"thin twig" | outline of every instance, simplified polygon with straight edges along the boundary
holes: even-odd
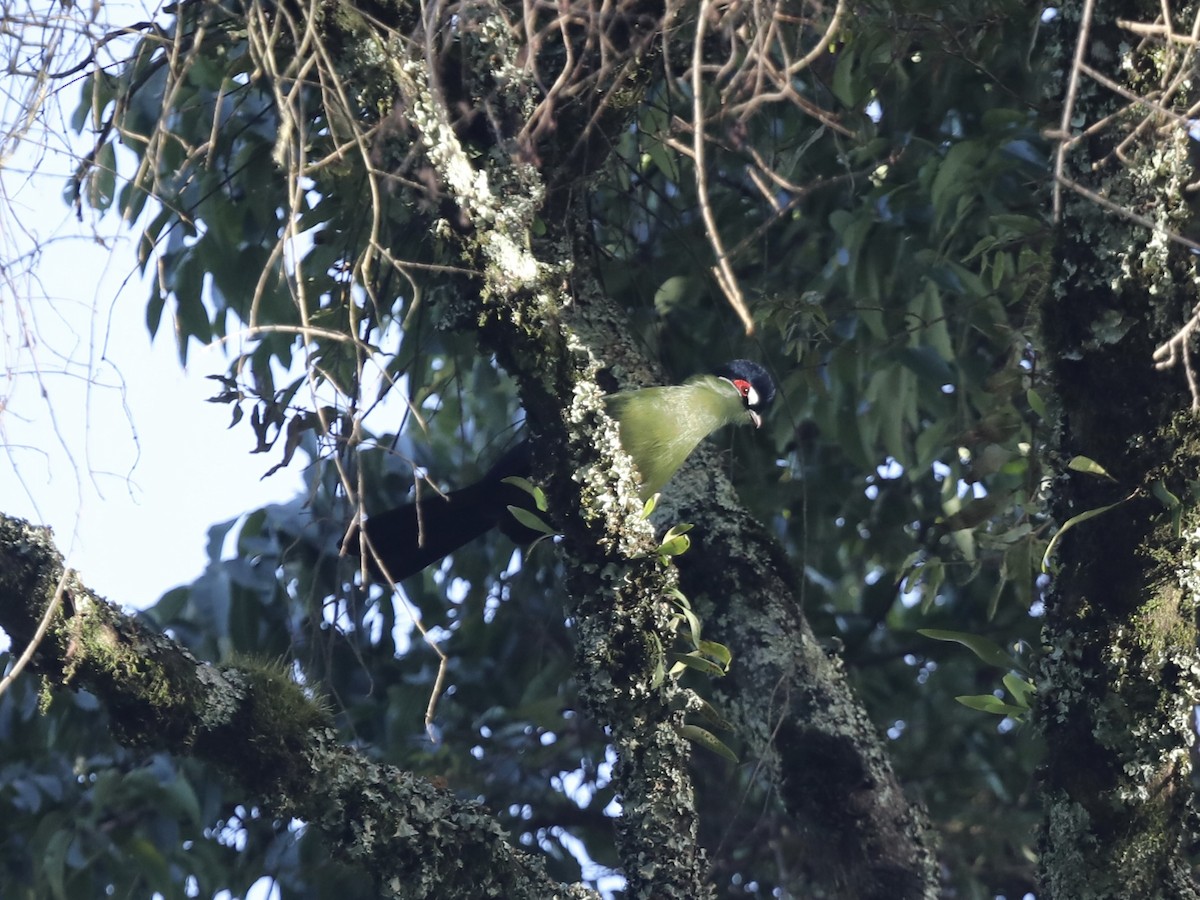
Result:
[[[1144,105],[1167,117],[1185,125],[1190,124],[1185,117],[1167,108],[1149,96],[1142,96],[1124,87],[1086,64],[1081,64],[1080,69],[1083,73],[1105,87],[1123,97],[1132,101],[1134,105]]]
[[[1161,371],[1173,368],[1182,360],[1192,397],[1192,411],[1200,411],[1200,385],[1192,362],[1189,341],[1192,335],[1200,325],[1200,305],[1196,305],[1191,318],[1169,339],[1157,347],[1153,354],[1156,369]]]
[[[1063,176],[1055,181],[1062,186],[1066,187],[1093,202],[1115,213],[1128,220],[1151,230],[1156,233],[1160,233],[1169,240],[1196,251],[1200,251],[1200,244],[1170,230],[1165,228],[1149,219],[1134,212],[1091,190],[1067,177]]]
[[[1165,36],[1168,41],[1193,46],[1200,46],[1200,40],[1174,32],[1169,25],[1144,23],[1121,19],[1116,19],[1117,26],[1138,35],[1147,36]]]
[[[47,632],[61,604],[67,580],[70,570],[64,570],[59,580],[53,597],[46,609],[33,636],[12,668],[0,681],[0,695],[1,697],[21,673],[31,659]]]
[[[1086,52],[1090,28],[1094,7],[1094,0],[1085,0],[1079,30],[1066,98],[1060,123],[1060,133],[1065,136],[1071,134],[1071,120],[1078,89],[1080,74]],[[1061,139],[1057,148],[1054,171],[1055,181],[1053,192],[1053,218],[1056,223],[1061,220],[1062,208],[1061,188],[1065,182],[1065,160],[1067,148],[1067,140]]]
[[[847,7],[846,0],[839,0],[833,16],[825,33],[815,46],[801,59],[787,67],[786,72],[789,77],[793,77],[801,71],[805,69],[822,53],[826,50],[838,32]]]
[[[717,260],[712,272],[730,304],[741,319],[747,335],[753,334],[754,323],[725,252],[711,207],[707,187],[707,172],[704,155],[704,126],[702,60],[703,36],[710,9],[710,0],[703,0],[697,21],[692,63],[693,114],[694,126],[693,145],[697,193],[706,232]]]

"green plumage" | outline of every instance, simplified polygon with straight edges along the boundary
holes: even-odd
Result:
[[[640,494],[644,500],[661,490],[698,444],[711,433],[726,425],[761,425],[761,415],[776,394],[770,375],[760,366],[748,360],[734,360],[716,370],[718,374],[695,376],[679,386],[652,387],[619,393],[608,398],[608,410],[619,425],[621,443],[642,476]],[[373,549],[370,568],[396,582],[414,574],[496,526],[518,543],[528,543],[540,535],[509,512],[513,506],[534,513],[529,494],[505,480],[511,476],[530,477],[535,449],[527,440],[506,452],[479,482],[445,494],[428,494],[417,504],[411,503],[371,516],[364,526],[367,542]],[[359,553],[362,541],[353,527],[344,542],[348,552]]]
[[[646,499],[661,489],[699,443],[712,432],[726,425],[749,423],[748,414],[738,390],[727,380],[711,375],[698,375],[681,385],[653,387],[618,393],[608,398],[609,412],[619,423],[621,444],[634,462],[642,478],[641,497]]]

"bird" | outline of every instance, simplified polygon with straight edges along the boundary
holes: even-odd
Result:
[[[707,374],[695,375],[679,385],[650,387],[614,393],[606,398],[607,411],[617,422],[621,445],[631,458],[640,476],[639,494],[644,501],[659,492],[702,440],[725,425],[751,425],[758,428],[777,391],[773,379],[761,365],[746,359],[735,359]],[[371,570],[399,583],[497,526],[517,544],[528,544],[539,534],[516,520],[508,507],[531,508],[533,500],[525,489],[504,479],[530,476],[535,449],[527,438],[506,452],[477,483],[443,494],[438,493],[370,517],[361,525],[372,553]],[[343,541],[345,552],[358,556],[364,542],[353,525]]]

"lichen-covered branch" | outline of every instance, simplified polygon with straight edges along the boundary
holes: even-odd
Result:
[[[746,756],[758,763],[759,778],[777,793],[798,834],[819,833],[826,853],[809,855],[806,865],[813,884],[839,884],[848,898],[932,898],[940,895],[934,837],[921,807],[904,795],[879,733],[850,688],[839,662],[818,643],[801,611],[802,594],[777,546],[757,522],[738,509],[727,480],[715,473],[720,468],[697,461],[687,491],[671,500],[681,520],[705,522],[695,537],[696,551],[680,561],[685,589],[699,604],[713,631],[738,650],[728,678],[714,684],[715,701],[744,747]],[[704,549],[718,546],[725,549],[718,555]]]
[[[1197,610],[1200,605],[1200,524],[1191,487],[1200,471],[1200,452],[1181,370],[1155,366],[1156,348],[1168,345],[1195,303],[1196,257],[1168,238],[1194,220],[1184,187],[1193,177],[1188,135],[1179,127],[1149,128],[1168,121],[1151,109],[1120,109],[1127,94],[1157,97],[1179,112],[1191,102],[1161,94],[1162,85],[1190,77],[1195,60],[1145,44],[1131,45],[1118,18],[1151,22],[1170,8],[1156,3],[1096,4],[1086,33],[1071,9],[1067,21],[1084,36],[1072,69],[1074,121],[1084,126],[1061,158],[1064,167],[1112,204],[1153,217],[1113,217],[1081,195],[1063,197],[1060,266],[1042,315],[1061,413],[1058,441],[1061,457],[1084,456],[1100,463],[1116,482],[1077,473],[1057,480],[1054,508],[1058,522],[1119,501],[1116,512],[1087,521],[1063,536],[1046,609],[1039,717],[1048,750],[1043,779],[1046,821],[1040,862],[1047,898],[1200,897],[1189,863],[1198,823],[1193,798],[1191,755],[1195,737],[1194,710],[1200,698],[1200,655],[1197,651]],[[1106,79],[1077,78],[1084,59],[1104,68]],[[1106,81],[1120,77],[1123,91],[1113,92]]]
[[[282,818],[297,818],[322,831],[337,854],[375,879],[381,897],[500,898],[593,897],[592,891],[551,882],[538,859],[510,846],[502,828],[485,808],[459,799],[423,778],[379,764],[343,744],[323,709],[281,671],[266,667],[216,668],[195,659],[187,650],[93,595],[74,573],[66,573],[63,609],[36,654],[37,669],[53,686],[89,690],[108,708],[115,734],[128,745],[150,746],[210,762],[242,786],[255,801]],[[0,624],[18,645],[28,639],[63,576],[62,561],[47,530],[0,514]]]
[[[473,165],[432,77],[430,61],[400,61],[405,104],[430,164],[471,228],[460,238],[464,255],[481,274],[482,284],[472,319],[482,323],[482,342],[495,352],[520,385],[531,427],[547,446],[565,449],[554,465],[552,499],[571,560],[572,617],[578,622],[581,692],[593,714],[611,730],[623,808],[618,843],[630,896],[694,900],[712,895],[696,836],[696,814],[688,768],[689,748],[675,731],[680,721],[672,683],[652,685],[658,659],[653,651],[670,641],[666,601],[674,576],[647,558],[631,563],[619,559],[651,550],[653,532],[641,518],[633,472],[604,409],[603,392],[595,379],[605,352],[569,326],[558,312],[572,302],[565,288],[571,267],[565,245],[548,242],[531,247],[534,220],[544,202],[544,186],[535,168],[505,151],[517,137],[503,132],[504,110],[526,110],[530,83],[516,62],[517,46],[509,41],[502,8],[478,4],[461,26],[462,90],[467,96],[485,96],[498,112],[494,118],[493,151],[482,166]]]
[[[794,851],[813,885],[835,884],[855,898],[931,898],[940,895],[934,838],[921,807],[906,796],[896,777],[878,731],[851,690],[838,663],[818,644],[804,615],[791,561],[740,505],[712,447],[700,447],[659,503],[666,521],[695,523],[694,547],[678,561],[684,593],[700,605],[713,635],[733,648],[735,659],[729,677],[713,683],[716,705],[731,724],[732,739],[746,747],[746,760],[759,763],[759,777],[770,786],[766,793],[781,798],[791,828],[798,837],[810,829],[823,835],[821,853],[800,837]],[[586,299],[564,312],[572,328],[595,346],[603,346],[612,365],[623,371],[643,372],[642,351],[632,343],[622,315],[610,300],[588,291],[589,279],[581,273],[575,280],[576,293]],[[731,773],[722,767],[715,776],[723,782],[712,788],[728,796]]]

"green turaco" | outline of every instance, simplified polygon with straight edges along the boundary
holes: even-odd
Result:
[[[608,412],[618,422],[621,444],[634,463],[641,478],[640,493],[644,500],[661,490],[702,439],[725,425],[761,424],[761,416],[774,398],[775,386],[767,371],[754,362],[739,359],[729,362],[711,374],[694,376],[680,385],[652,387],[617,393],[607,398]],[[363,526],[375,560],[372,566],[397,582],[416,573],[496,526],[520,544],[538,536],[513,518],[508,506],[530,507],[530,495],[503,479],[513,476],[529,477],[534,449],[525,440],[506,453],[478,483],[443,495],[432,492],[420,500],[370,517]],[[362,541],[354,530],[345,541],[347,551],[358,555]]]

